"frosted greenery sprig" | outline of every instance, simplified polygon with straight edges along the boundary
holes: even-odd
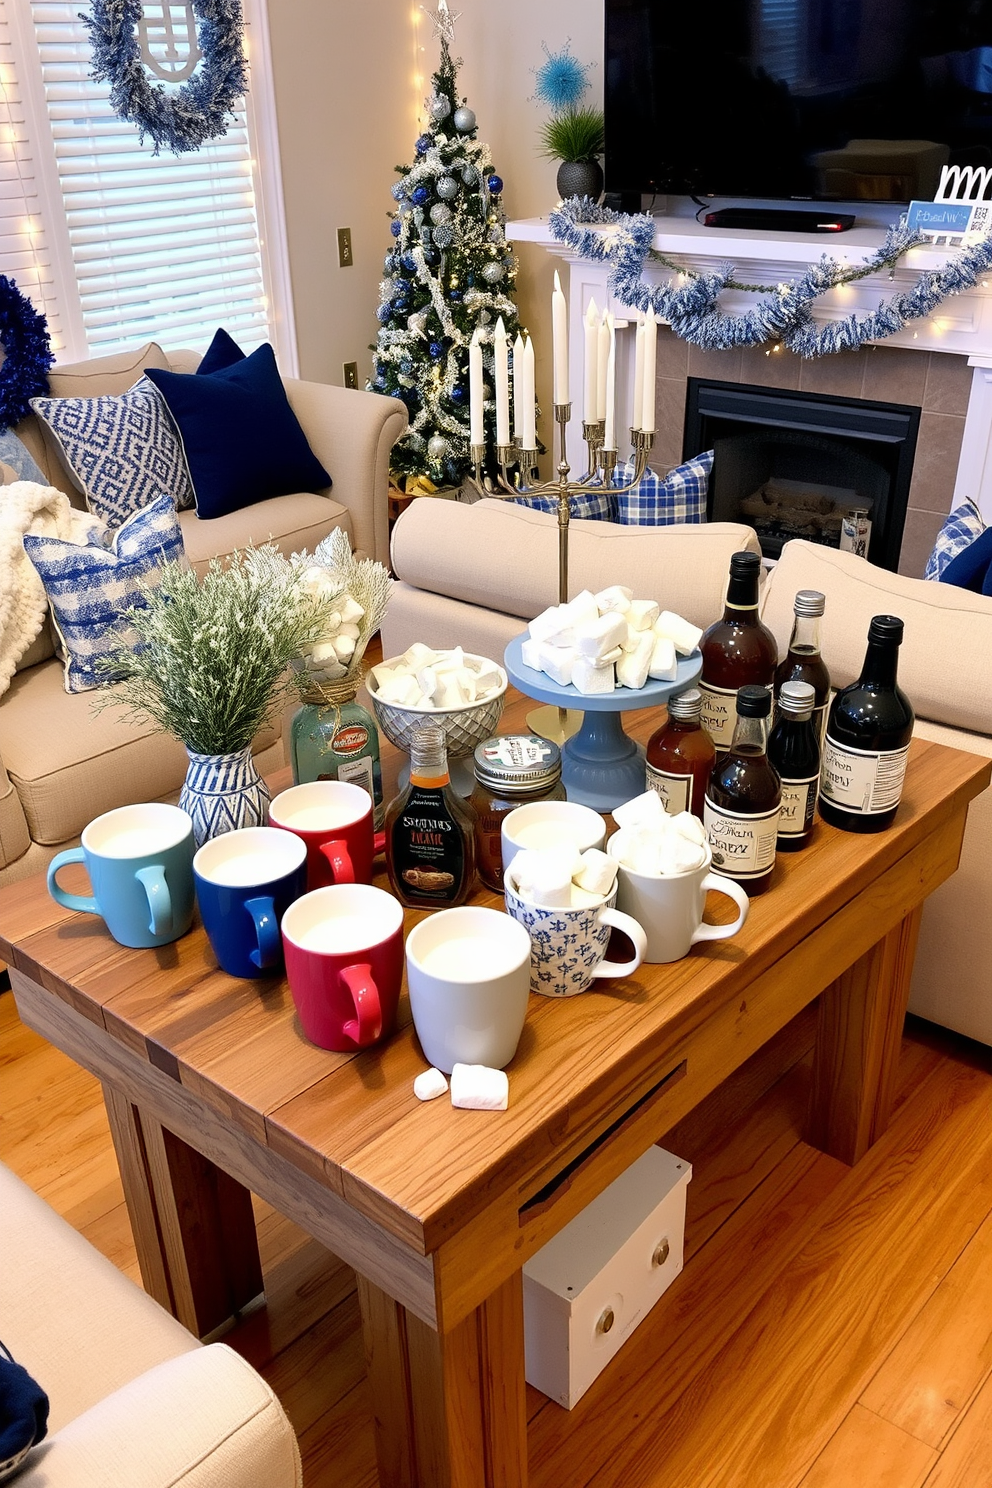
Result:
[[[124,704],[134,721],[149,721],[181,740],[191,751],[203,754],[234,753],[246,748],[279,702],[301,689],[301,680],[288,669],[293,658],[310,648],[327,623],[327,602],[305,591],[300,571],[270,547],[236,554],[226,567],[214,559],[202,579],[192,569],[175,564],[164,564],[155,586],[140,584],[143,604],[133,610],[130,619],[139,640],[135,649],[120,648],[105,660],[106,669],[124,678],[98,705]]]

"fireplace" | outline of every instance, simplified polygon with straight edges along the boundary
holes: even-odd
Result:
[[[869,561],[895,572],[898,568],[920,418],[920,407],[691,377],[687,379],[683,450],[684,459],[712,447],[715,456],[708,494],[707,518],[712,521],[739,521],[755,529],[766,557],[777,558],[785,542],[798,537],[838,548],[843,520],[852,510],[867,511],[871,526]]]

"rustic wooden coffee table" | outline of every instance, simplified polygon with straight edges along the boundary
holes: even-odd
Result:
[[[990,761],[916,740],[912,748],[905,796],[893,828],[877,837],[842,834],[819,823],[810,849],[779,861],[770,893],[757,900],[739,938],[695,947],[687,958],[565,1001],[533,999],[511,1075],[507,1113],[456,1112],[444,1099],[423,1106],[412,1096],[413,1077],[424,1067],[403,1000],[398,1034],[357,1057],[316,1050],[301,1035],[284,981],[237,982],[218,970],[201,928],[162,950],[132,951],[115,945],[98,919],[65,911],[51,901],[40,877],[0,891],[0,957],[8,961],[21,1018],[102,1080],[146,1288],[194,1330],[205,1334],[257,1294],[262,1285],[248,1190],[256,1191],[350,1263],[358,1274],[382,1484],[431,1488],[514,1488],[527,1482],[521,1266],[536,1249],[809,1002],[822,993],[807,1139],[850,1164],[884,1131],[923,901],[956,867],[969,802],[990,781]],[[513,698],[502,727],[521,728],[528,701]],[[630,730],[643,739],[658,719],[646,712]],[[396,755],[384,745],[388,778],[395,778]]]

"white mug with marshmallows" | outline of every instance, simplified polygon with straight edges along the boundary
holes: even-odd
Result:
[[[636,828],[619,829],[608,842],[607,852],[619,865],[617,902],[620,909],[637,920],[644,928],[647,938],[646,962],[650,964],[674,962],[684,957],[694,943],[728,939],[739,932],[747,917],[750,902],[743,889],[734,881],[710,872],[712,857],[708,842],[699,845],[699,865],[670,875],[637,870]],[[738,915],[732,924],[716,925],[703,922],[706,894],[710,890],[726,895],[737,905]]]
[[[591,848],[602,849],[605,840],[606,824],[601,814],[588,807],[574,802],[549,800],[524,804],[512,810],[504,817],[501,829],[503,870],[505,874],[517,853],[521,851],[544,851],[562,847],[570,847],[582,852]]]

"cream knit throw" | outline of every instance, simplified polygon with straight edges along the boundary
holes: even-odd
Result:
[[[41,630],[46,618],[47,602],[42,580],[25,552],[22,539],[26,533],[52,536],[83,545],[91,534],[101,532],[103,524],[91,514],[72,507],[67,497],[55,488],[27,481],[18,481],[0,488],[0,697],[8,688],[19,661]]]

